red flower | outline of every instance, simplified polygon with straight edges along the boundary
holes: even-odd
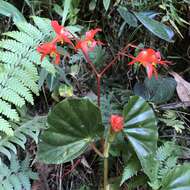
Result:
[[[149,79],[151,78],[153,74],[154,74],[157,79],[158,76],[156,68],[158,64],[163,65],[171,62],[167,61],[165,61],[161,60],[161,56],[159,51],[156,51],[150,48],[147,49],[144,49],[141,51],[140,52],[137,56],[138,57],[134,57],[130,55],[128,56],[133,59],[129,64],[130,65],[134,64],[134,63],[138,62],[146,68],[147,74]]]
[[[60,24],[56,21],[51,21],[51,25],[56,33],[56,38],[52,41],[55,42],[61,42],[63,44],[65,42],[72,45],[74,47],[73,43],[71,42],[70,38],[72,38],[72,37],[71,33],[66,30],[63,26],[59,25]]]
[[[76,45],[76,49],[81,49],[86,55],[89,51],[93,51],[95,47],[98,43],[98,45],[104,44],[102,42],[98,41],[95,40],[94,37],[97,32],[102,31],[100,28],[96,28],[96,29],[88,31],[87,33],[86,31],[85,38],[83,40],[79,40]]]
[[[42,54],[41,57],[41,61],[43,60],[46,55],[50,55],[51,57],[55,57],[55,63],[58,64],[59,64],[60,60],[60,56],[58,52],[57,51],[56,45],[54,43],[50,42],[49,43],[45,43],[40,45],[37,47],[37,51]]]
[[[115,115],[111,115],[110,121],[111,125],[112,131],[117,132],[119,132],[123,129],[124,125],[124,118],[121,116]]]

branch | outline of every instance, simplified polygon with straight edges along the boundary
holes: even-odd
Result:
[[[184,102],[177,102],[168,104],[164,104],[157,107],[157,108],[162,110],[173,109],[184,107],[190,107],[190,101],[186,101]]]

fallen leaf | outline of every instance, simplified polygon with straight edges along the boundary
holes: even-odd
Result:
[[[185,80],[179,75],[175,72],[170,72],[170,73],[174,78],[177,83],[176,89],[179,99],[183,102],[185,102],[190,101],[190,83]]]

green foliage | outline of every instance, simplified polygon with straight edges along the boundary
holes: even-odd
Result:
[[[174,130],[178,133],[182,133],[182,131],[185,127],[184,126],[184,122],[178,119],[176,118],[178,118],[176,112],[172,110],[168,110],[161,116],[163,117],[158,119],[166,124],[166,126],[168,126],[174,128]]]
[[[183,35],[181,33],[179,27],[178,29],[178,25],[184,27],[185,25],[189,25],[189,23],[182,18],[179,14],[179,12],[178,8],[174,7],[176,6],[178,2],[177,1],[167,0],[163,0],[161,5],[158,6],[165,12],[165,14],[162,18],[162,21],[165,22],[169,22],[171,25],[180,36],[183,37]]]
[[[67,16],[68,15],[72,0],[65,0],[64,3],[64,10],[62,14],[62,24],[63,26],[66,20]]]
[[[134,157],[130,157],[132,158],[127,162],[122,175],[122,179],[120,184],[121,186],[124,182],[132,177],[137,174],[137,173],[141,168],[140,162],[138,161],[136,157],[132,156]]]
[[[162,23],[159,22],[151,18],[150,18],[146,15],[141,12],[137,13],[138,12],[134,12],[135,15],[140,22],[151,32],[158,37],[169,42],[172,42],[172,38],[174,35],[173,31],[167,26]]]
[[[96,68],[100,70],[102,69],[100,68],[103,68],[104,63],[105,65],[106,59],[107,57],[106,52],[104,48],[100,46],[96,46],[94,49],[94,51],[89,54],[91,61],[92,59],[95,66],[96,64]],[[80,58],[80,55],[79,56]]]
[[[1,0],[0,1],[0,14],[1,14],[8,17],[12,17],[14,22],[15,23],[22,22],[26,22],[26,20],[22,13],[15,7],[11,4],[5,1]]]
[[[135,176],[128,181],[127,182],[127,186],[128,190],[133,190],[139,187],[139,186],[143,187],[142,186],[144,187],[146,185],[147,181],[147,177],[144,175],[137,175]]]
[[[36,173],[32,172],[33,171],[29,168],[30,160],[28,157],[24,160],[21,162],[18,161],[15,156],[12,156],[12,157],[10,161],[10,167],[9,167],[3,163],[0,164],[0,189],[3,190],[22,190],[20,189],[27,190],[31,190],[30,178],[31,179],[38,179],[38,177]]]
[[[132,96],[129,100],[128,104],[124,107],[123,113],[124,119],[125,117],[124,133],[126,137],[134,149],[140,161],[142,157],[149,155],[151,153],[156,151],[158,135],[156,118],[153,111],[149,105],[145,100],[140,97],[136,96]]]
[[[169,142],[166,142],[165,144],[158,149],[156,155],[149,155],[145,157],[142,163],[143,169],[146,174],[149,178],[150,182],[149,183],[153,190],[159,190],[157,189],[166,190],[174,190],[174,189],[178,190],[182,189],[184,190],[190,188],[190,182],[188,177],[186,176],[190,175],[190,169],[189,171],[190,166],[189,164],[179,165],[177,164],[177,160],[180,154],[180,148],[173,143]]]
[[[17,107],[22,107],[27,102],[33,104],[34,102],[32,94],[39,95],[38,79],[39,79],[37,67],[40,65],[53,74],[55,73],[55,67],[51,64],[47,58],[41,63],[40,58],[40,54],[36,50],[37,46],[46,39],[49,38],[52,30],[50,24],[50,20],[37,17],[33,17],[35,23],[37,27],[32,25],[25,22],[21,22],[17,23],[17,27],[18,27],[20,31],[15,31],[4,33],[9,39],[4,39],[0,41],[0,100],[0,123],[1,125],[0,130],[11,137],[13,134],[13,130],[10,122],[19,122],[19,116],[17,112]]]
[[[170,170],[166,177],[164,178],[163,179],[162,186],[161,190],[186,190],[190,189],[190,183],[189,179],[190,171],[190,164],[186,163],[183,165],[179,165],[174,168],[175,169]]]
[[[91,102],[87,99],[66,99],[56,105],[50,113],[48,117],[48,129],[41,135],[42,142],[39,143],[38,159],[46,163],[51,164],[55,164],[64,163],[72,160],[76,158],[83,153],[92,142],[97,140],[101,134],[101,136],[103,135],[103,131],[101,115],[100,110]]]
[[[133,27],[137,27],[138,25],[136,17],[130,12],[129,11],[126,7],[118,6],[120,7],[116,10],[120,13],[121,16],[124,20],[124,25],[127,24],[131,27],[131,26]]]
[[[111,0],[103,0],[103,4],[106,11],[108,10],[111,2]]]
[[[143,84],[139,83],[136,83],[134,87],[134,90],[135,94],[140,96],[149,101],[151,101],[155,103],[162,103],[166,102],[172,98],[174,94],[176,86],[176,83],[174,79],[170,77],[165,77],[159,76],[158,79],[155,79],[155,77],[153,77],[150,79],[147,78],[145,79]]]
[[[34,118],[28,121],[20,125],[22,126],[17,126],[13,133],[13,136],[8,136],[2,137],[2,139],[0,141],[0,153],[5,156],[10,160],[11,158],[12,152],[16,154],[17,154],[17,146],[22,147],[20,148],[25,149],[25,144],[27,140],[27,137],[29,137],[33,139],[37,144],[38,142],[38,138],[40,131],[40,129],[45,128],[46,121],[47,117],[45,116],[37,116],[39,117],[34,117]]]

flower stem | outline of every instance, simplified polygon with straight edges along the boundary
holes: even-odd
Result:
[[[108,132],[105,139],[104,148],[104,154],[103,152],[104,156],[104,190],[109,190],[108,177],[108,167],[109,169],[108,162],[109,152],[110,144],[109,140],[110,134],[110,126],[108,129]]]
[[[94,143],[92,143],[91,146],[94,151],[102,158],[105,156],[99,151]]]
[[[98,74],[96,78],[97,82],[97,99],[98,107],[100,107],[100,103],[101,89],[101,75]]]

